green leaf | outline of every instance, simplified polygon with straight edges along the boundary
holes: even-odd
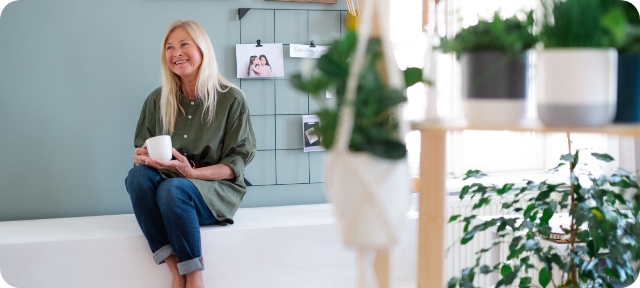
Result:
[[[607,29],[609,33],[612,37],[613,41],[612,45],[616,46],[624,42],[626,34],[625,29],[627,25],[627,18],[622,8],[617,6],[615,6],[608,11],[604,16],[601,21],[602,25]]]
[[[484,266],[481,266],[479,270],[480,272],[480,273],[484,274],[488,274],[494,271],[493,268],[487,265],[482,265]]]
[[[492,199],[483,197],[478,200],[478,201],[474,206],[473,204],[472,210],[475,210],[481,208],[483,206],[489,205]]]
[[[532,282],[532,278],[530,277],[522,277],[520,280],[519,285],[518,283],[518,288],[526,288],[531,287]]]
[[[600,209],[596,207],[592,208],[591,207],[590,211],[598,220],[602,220],[604,219],[604,215]]]
[[[551,275],[549,271],[546,267],[544,267],[540,270],[539,275],[539,282],[542,287],[545,287],[550,283],[551,279]]]
[[[508,264],[504,264],[501,268],[500,272],[501,274],[501,276],[505,277],[507,274],[513,272],[513,268]]]
[[[462,189],[459,196],[459,199],[464,199],[464,198],[469,191],[470,190],[470,186],[469,185],[465,185]]]
[[[296,88],[305,92],[315,95],[319,93],[327,90],[330,84],[325,77],[317,76],[312,78],[305,82],[300,74],[294,74],[289,80],[290,84],[291,84]]]
[[[535,203],[530,203],[532,204],[529,204],[523,213],[523,215],[525,218],[529,218],[531,214],[531,213],[535,208]]]
[[[421,68],[414,67],[410,67],[403,71],[405,72],[404,73],[405,83],[406,87],[409,87],[419,82],[421,82],[423,77]]]
[[[476,230],[472,230],[468,232],[462,237],[460,244],[464,245],[473,240],[474,236],[477,231]]]
[[[613,157],[607,154],[595,153],[591,153],[592,156],[601,161],[607,162],[607,163],[615,160]]]
[[[464,176],[463,181],[468,179],[471,178],[481,178],[486,176],[488,175],[479,170],[469,170],[465,173],[465,178]]]
[[[459,279],[456,277],[452,277],[448,282],[447,287],[450,288],[454,288],[458,285]]]
[[[563,154],[562,156],[561,154],[560,160],[565,161],[571,162],[573,159],[573,155],[571,154]]]
[[[456,215],[452,215],[449,219],[448,223],[450,223],[456,220],[462,216],[458,214]]]
[[[540,218],[540,225],[547,226],[549,225],[549,221],[552,217],[554,213],[552,209],[550,208],[546,208],[543,210],[543,214]]]
[[[515,185],[512,183],[506,183],[508,184],[505,184],[499,189],[495,192],[499,195],[502,195],[506,193],[512,189]]]

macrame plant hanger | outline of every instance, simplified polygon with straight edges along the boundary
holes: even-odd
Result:
[[[361,7],[357,0],[346,0],[349,13],[360,18],[357,27],[358,41],[349,73],[345,95],[345,102],[341,109],[337,127],[335,144],[333,150],[338,153],[349,153],[348,146],[352,131],[355,114],[353,104],[356,96],[360,73],[365,62],[367,45],[372,31],[374,13],[378,11],[378,25],[380,25],[380,35],[388,81],[390,88],[404,89],[404,82],[394,58],[389,32],[389,19],[388,10],[383,7],[389,7],[389,0],[368,0],[365,6]],[[358,288],[380,288],[374,266],[376,250],[369,247],[356,247],[358,251]],[[379,222],[391,235],[394,231],[387,217]],[[371,203],[380,203],[375,193],[369,193],[366,202]],[[380,215],[386,215],[385,210],[378,205],[373,205]],[[346,217],[347,218],[354,221],[355,217]],[[354,211],[361,207],[353,207]],[[376,188],[371,186],[370,191]],[[368,182],[369,186],[374,184]]]

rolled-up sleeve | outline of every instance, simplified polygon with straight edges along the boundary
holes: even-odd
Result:
[[[251,162],[255,155],[257,150],[256,145],[256,141],[251,121],[248,108],[245,101],[240,101],[231,108],[235,110],[228,114],[235,117],[235,119],[228,121],[225,130],[223,145],[223,157],[219,163],[229,166],[234,172],[236,177],[234,180],[237,184],[244,183],[244,172],[245,166]]]

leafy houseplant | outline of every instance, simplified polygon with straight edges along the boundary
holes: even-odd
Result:
[[[366,61],[359,77],[359,84],[354,102],[355,112],[355,120],[349,147],[351,151],[367,152],[380,157],[390,159],[400,159],[406,157],[406,149],[402,141],[398,137],[398,120],[395,109],[407,100],[403,90],[391,88],[383,80],[383,75],[378,68],[378,64],[383,56],[380,38],[371,38],[366,53]],[[322,100],[326,90],[334,88],[337,105],[333,107],[325,105],[316,113],[322,123],[316,133],[320,136],[322,145],[329,150],[333,147],[338,121],[338,115],[345,102],[346,85],[353,54],[356,46],[357,37],[355,32],[349,30],[345,37],[333,43],[327,53],[319,58],[316,68],[311,75],[296,74],[291,77],[291,84],[298,89],[308,93],[318,100]],[[407,87],[421,81],[423,72],[418,68],[409,68],[404,71],[405,81]]]
[[[568,164],[570,175],[569,182],[556,184],[545,181],[538,183],[531,181],[518,185],[511,183],[500,186],[475,183],[463,187],[460,198],[469,197],[474,200],[473,210],[477,210],[497,199],[502,199],[502,210],[507,214],[515,214],[521,217],[498,217],[473,226],[476,215],[453,215],[448,222],[459,221],[465,224],[461,244],[468,244],[478,232],[490,230],[496,232],[497,240],[490,246],[477,252],[475,265],[462,270],[461,276],[452,278],[449,282],[449,287],[473,287],[474,277],[479,274],[498,274],[499,279],[496,287],[580,287],[621,287],[613,285],[633,282],[638,271],[635,265],[640,259],[640,196],[638,183],[633,173],[620,169],[610,175],[593,173],[600,168],[584,161],[586,150],[580,150],[572,154],[562,155],[560,165],[553,170],[557,170]],[[545,248],[540,238],[551,238],[552,226],[550,222],[554,214],[567,210],[571,225],[561,227],[568,238],[562,248],[551,245]],[[481,265],[481,257],[494,246],[508,244],[508,254],[505,261],[490,265]],[[591,152],[592,156],[600,162],[609,162],[613,160],[612,156]],[[464,179],[483,177],[483,172],[470,169]],[[539,272],[538,282],[541,286],[535,285],[530,274],[534,269]],[[535,266],[534,260],[542,265]]]
[[[491,20],[481,20],[475,25],[463,29],[453,38],[442,38],[440,45],[434,48],[446,52],[454,52],[461,63],[463,106],[466,118],[472,123],[481,124],[519,124],[525,113],[525,102],[528,92],[529,49],[537,43],[537,37],[532,33],[534,21],[533,11],[529,11],[524,19],[520,20],[515,16],[504,19],[496,13]]]
[[[533,11],[526,12],[526,20],[521,20],[515,16],[504,19],[500,17],[498,13],[495,13],[491,21],[481,20],[477,24],[461,30],[454,38],[450,39],[445,37],[441,39],[440,45],[434,48],[446,53],[454,52],[459,60],[461,56],[464,52],[485,51],[489,50],[498,51],[503,51],[513,55],[519,54],[533,47],[538,41],[537,36],[532,33],[533,25],[534,24]]]
[[[554,126],[604,126],[613,120],[616,102],[617,54],[614,48],[625,39],[624,27],[627,20],[618,0],[542,0],[544,15],[540,24],[540,40],[545,48],[538,53],[539,69],[538,109],[540,118],[544,124]]]

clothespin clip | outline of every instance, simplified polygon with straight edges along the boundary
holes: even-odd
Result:
[[[259,40],[256,41],[257,43],[256,47],[263,47],[263,45],[261,45],[261,40],[257,39]]]
[[[310,43],[310,47],[314,48],[315,47],[317,46],[314,44],[314,40],[311,40]]]

